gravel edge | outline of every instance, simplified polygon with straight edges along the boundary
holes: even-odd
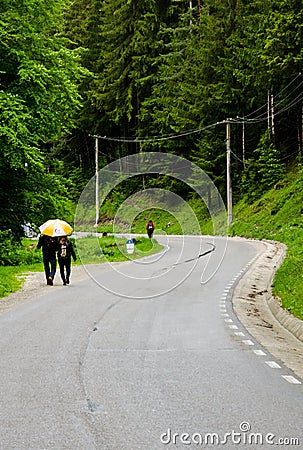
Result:
[[[286,245],[275,241],[262,241],[248,240],[243,238],[244,241],[250,241],[257,247],[259,254],[255,260],[238,283],[234,290],[232,298],[232,303],[234,311],[239,319],[251,335],[266,349],[274,356],[279,359],[289,368],[301,378],[303,379],[303,367],[302,363],[303,359],[303,321],[293,316],[282,308],[277,298],[274,297],[272,291],[272,283],[275,272],[281,264],[286,254]]]

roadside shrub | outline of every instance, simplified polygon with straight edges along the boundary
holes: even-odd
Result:
[[[15,266],[23,264],[32,264],[41,261],[41,256],[40,252],[35,252],[35,246],[26,248],[23,247],[20,241],[16,240],[11,231],[12,230],[7,230],[3,231],[0,231],[0,266]]]

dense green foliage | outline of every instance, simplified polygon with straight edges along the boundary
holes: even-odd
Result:
[[[69,36],[76,27],[75,40],[88,49],[81,62],[92,72],[80,89],[86,103],[79,116],[78,127],[70,144],[73,151],[78,153],[83,165],[90,166],[93,175],[94,141],[87,138],[89,133],[100,135],[100,166],[120,157],[140,151],[158,150],[182,155],[201,166],[217,185],[221,193],[225,195],[226,164],[225,159],[225,120],[231,117],[232,129],[231,140],[234,196],[239,199],[244,192],[266,191],[282,173],[286,163],[301,155],[302,145],[302,78],[300,74],[302,67],[302,8],[300,2],[293,0],[289,2],[276,0],[251,2],[242,0],[211,0],[191,2],[184,0],[149,1],[121,0],[115,2],[86,0],[85,30],[80,29],[79,17],[83,17],[83,7],[76,0],[69,12]],[[247,172],[260,162],[265,166],[272,163],[277,166],[274,179],[270,176],[260,184]],[[261,146],[263,155],[254,151]],[[269,140],[263,140],[269,129]]]
[[[41,257],[36,252],[30,251],[32,247],[30,243],[27,243],[27,246],[20,246],[19,242],[15,240],[13,236],[11,235],[10,230],[5,230],[7,231],[0,232],[0,266],[5,266],[7,265],[14,266],[22,264],[32,264],[36,262],[41,262]]]
[[[0,27],[0,143],[1,147],[0,170],[0,201],[1,205],[0,230],[11,230],[15,236],[20,235],[20,224],[28,222],[39,224],[45,219],[56,214],[62,215],[64,210],[71,208],[66,200],[67,192],[64,182],[53,172],[45,156],[54,141],[61,139],[73,127],[75,114],[82,104],[77,82],[85,72],[79,62],[80,50],[72,51],[68,49],[68,41],[63,35],[62,1],[51,0],[46,3],[42,0],[27,0],[23,2],[11,1],[1,2],[0,11],[1,18]]]

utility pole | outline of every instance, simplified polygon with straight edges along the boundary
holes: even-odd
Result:
[[[270,121],[271,122],[270,118],[271,110],[271,97],[269,91],[267,91],[267,127],[269,131],[270,129],[271,125]]]
[[[231,159],[230,138],[230,119],[226,119],[226,137],[227,159],[227,200],[228,228],[231,224],[232,222],[232,195],[231,176],[231,165],[230,163]]]
[[[190,0],[189,3],[189,9],[192,10],[193,9],[192,0]],[[190,27],[192,24],[192,19],[190,16]]]
[[[275,118],[274,109],[274,97],[272,93],[271,95],[271,131],[272,141],[275,142],[275,133],[274,116]]]
[[[269,130],[272,142],[275,142],[275,125],[274,120],[275,116],[274,109],[274,95],[272,94],[268,91],[267,110],[267,114],[268,130]]]
[[[245,123],[244,118],[243,116],[242,131],[242,152],[243,166],[245,169]]]
[[[99,137],[95,136],[95,204],[96,212],[95,227],[99,226],[98,225],[99,219],[99,211],[100,207],[99,202],[99,178],[98,155],[98,138]]]

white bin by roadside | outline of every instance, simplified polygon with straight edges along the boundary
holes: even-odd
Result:
[[[129,254],[133,254],[134,252],[134,242],[131,238],[129,241],[128,239],[126,243],[127,253]]]

